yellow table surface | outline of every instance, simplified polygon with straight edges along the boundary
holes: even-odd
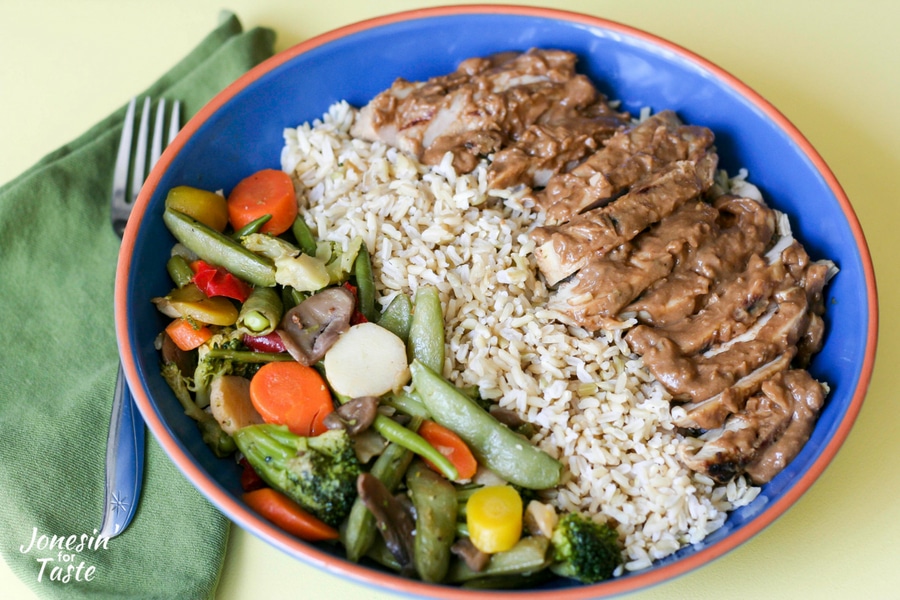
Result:
[[[900,383],[900,344],[889,332],[900,330],[897,311],[900,274],[900,112],[895,104],[900,96],[900,2],[885,0],[846,2],[835,0],[766,0],[760,1],[684,0],[679,2],[569,0],[554,2],[518,2],[552,6],[608,18],[660,35],[713,61],[762,94],[791,119],[821,153],[845,189],[862,224],[875,262],[882,309],[880,347],[867,401],[846,443],[824,474],[791,510],[756,537],[713,563],[673,581],[627,596],[635,600],[900,598],[900,473],[896,466],[900,450],[900,412],[894,403]],[[268,25],[276,30],[278,51],[333,28],[378,15],[447,2],[404,0],[336,0],[320,2],[287,0],[150,0],[0,0],[0,184],[7,182],[49,152],[70,141],[155,80],[187,52],[214,26],[220,9],[226,7],[238,14],[245,26]],[[400,597],[306,567],[234,526],[217,599],[226,600],[292,596],[310,600],[354,597],[384,600]],[[0,561],[0,586],[4,597],[30,598],[31,592]]]

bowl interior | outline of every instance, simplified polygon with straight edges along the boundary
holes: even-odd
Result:
[[[800,455],[764,489],[757,501],[732,513],[725,526],[697,546],[685,548],[646,571],[595,586],[569,588],[569,582],[551,582],[572,597],[591,597],[643,587],[700,565],[748,539],[786,510],[817,478],[848,433],[868,383],[874,345],[874,282],[868,253],[848,201],[819,157],[782,116],[747,88],[712,65],[678,47],[635,30],[593,18],[551,11],[507,8],[489,11],[460,7],[455,10],[421,11],[362,24],[307,42],[272,59],[237,82],[195,117],[152,175],[143,192],[124,246],[130,251],[117,285],[118,331],[131,387],[153,433],[195,485],[236,522],[303,560],[361,579],[371,577],[368,569],[332,560],[327,552],[279,534],[241,505],[238,472],[231,460],[215,459],[159,374],[159,358],[152,342],[166,322],[148,300],[171,289],[165,263],[173,240],[161,220],[166,191],[177,184],[229,191],[237,181],[255,170],[279,167],[283,128],[319,118],[331,103],[343,99],[359,107],[399,76],[413,80],[449,72],[464,58],[506,50],[552,47],[576,52],[580,67],[603,91],[629,111],[675,109],[685,122],[708,126],[715,133],[722,166],[733,175],[742,166],[770,204],[790,214],[795,233],[814,258],[831,258],[841,269],[827,289],[827,338],[823,351],[815,358],[810,372],[829,383],[832,390],[813,436]],[[374,583],[413,593],[459,597],[458,593],[375,574]]]

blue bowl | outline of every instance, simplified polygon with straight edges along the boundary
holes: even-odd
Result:
[[[174,241],[161,220],[166,191],[177,184],[229,191],[241,178],[262,168],[279,168],[283,129],[320,117],[331,103],[342,99],[360,107],[399,76],[414,81],[452,71],[462,59],[504,51],[540,47],[565,49],[578,54],[580,67],[608,97],[619,99],[628,111],[673,109],[688,123],[707,126],[715,133],[721,166],[732,173],[744,166],[771,205],[791,215],[796,235],[814,258],[832,258],[841,269],[827,289],[827,339],[809,369],[832,389],[813,435],[799,456],[764,488],[756,501],[731,513],[725,525],[700,544],[687,547],[644,570],[593,586],[557,579],[540,587],[513,592],[518,597],[560,600],[605,597],[660,583],[709,562],[752,537],[786,511],[818,478],[843,443],[861,407],[873,368],[877,329],[876,291],[872,264],[860,226],[848,200],[829,168],[798,130],[770,104],[738,80],[711,63],[671,43],[635,29],[594,17],[546,9],[505,6],[459,6],[405,12],[359,23],[314,38],[273,57],[224,90],[188,123],[151,175],[138,200],[123,242],[116,289],[116,328],[128,381],[150,430],[186,477],[235,523],[298,559],[333,573],[394,592],[440,598],[494,598],[502,592],[462,590],[404,579],[375,568],[354,564],[327,549],[298,540],[263,520],[241,502],[238,472],[231,460],[216,459],[201,440],[194,422],[188,419],[159,373],[159,358],[152,341],[167,323],[148,300],[171,289],[164,262]]]

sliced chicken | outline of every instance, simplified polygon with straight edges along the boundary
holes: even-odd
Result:
[[[784,279],[784,271],[776,266],[768,265],[758,256],[752,256],[748,268],[727,279],[729,284],[721,287],[719,292],[711,294],[706,303],[699,311],[668,326],[662,326],[657,329],[674,342],[684,354],[693,354],[729,341],[749,330],[771,305],[773,295]]]
[[[669,273],[679,260],[713,234],[718,213],[713,207],[703,201],[689,201],[640,236],[609,253],[591,260],[574,277],[560,285],[548,304],[550,308],[567,314],[582,327],[594,332],[614,320],[620,311],[655,282]]]
[[[755,461],[761,452],[786,430],[793,416],[795,402],[788,388],[784,385],[782,373],[762,383],[761,393],[748,400],[743,410],[731,417],[721,429],[710,432],[701,447],[694,452],[687,446],[680,446],[679,458],[690,469],[704,473],[722,484],[743,472],[747,465]]]
[[[553,176],[544,189],[535,194],[536,204],[545,211],[547,224],[563,223],[583,211],[605,204],[651,173],[677,160],[699,160],[711,147],[715,137],[708,128],[684,125],[674,112],[666,110],[652,116],[638,124],[618,131],[598,150],[572,169]]]
[[[824,389],[805,370],[787,370],[779,373],[762,383],[760,393],[749,399],[743,409],[731,417],[721,429],[713,430],[703,438],[703,444],[697,449],[684,444],[679,449],[680,460],[690,469],[706,474],[723,484],[738,474],[746,473],[754,484],[760,485],[769,481],[797,455],[810,436],[824,401]]]
[[[720,393],[751,372],[779,356],[795,345],[805,332],[809,319],[805,294],[801,288],[794,286],[776,294],[778,308],[752,339],[739,341],[730,345],[718,353],[709,355],[687,355],[661,330],[641,325],[635,327],[626,335],[626,339],[633,349],[642,356],[646,367],[677,400],[687,400],[698,403]]]
[[[781,436],[758,454],[754,461],[746,466],[746,472],[752,482],[760,486],[769,481],[797,456],[811,435],[825,401],[825,390],[820,382],[816,382],[806,370],[792,370],[785,373],[785,381],[795,401],[792,420]]]
[[[683,416],[673,421],[678,427],[695,430],[704,430],[717,429],[723,427],[727,418],[743,409],[746,400],[752,395],[758,392],[763,382],[771,378],[778,373],[788,369],[794,356],[794,351],[788,351],[765,364],[740,379],[723,391],[701,402],[684,404],[681,408],[686,411]]]
[[[625,309],[628,313],[635,312],[642,323],[660,326],[681,323],[715,298],[706,297],[711,293],[722,294],[726,288],[739,278],[753,255],[763,253],[772,243],[775,227],[775,217],[773,211],[755,200],[732,196],[722,196],[713,203],[719,212],[718,235],[709,237],[674,268],[672,272],[649,288],[646,293]]]
[[[544,185],[551,175],[597,150],[602,142],[628,123],[630,115],[614,111],[588,78],[575,71],[576,55],[566,51],[533,49],[523,53],[507,52],[483,58],[474,58],[463,61],[454,72],[422,82],[411,82],[399,79],[360,110],[351,132],[355,136],[372,141],[380,140],[415,156],[428,165],[440,164],[447,152],[453,153],[453,167],[460,173],[470,172],[481,160],[493,154],[490,176],[493,187],[508,187],[519,183]]]
[[[583,267],[593,258],[604,255],[616,247],[634,238],[643,231],[672,213],[685,202],[699,196],[711,186],[717,161],[717,155],[709,154],[697,162],[677,161],[669,165],[606,206],[580,214],[563,225],[537,227],[531,233],[538,246],[534,252],[538,266],[549,285],[553,286]]]
[[[684,464],[721,482],[743,472],[756,483],[766,482],[791,461],[808,438],[824,400],[825,389],[802,369],[821,348],[825,333],[825,286],[837,268],[828,261],[813,261],[791,234],[786,217],[767,207],[755,186],[735,180],[728,186],[716,174],[718,161],[711,129],[684,124],[673,111],[663,111],[636,124],[626,112],[617,112],[587,77],[576,72],[576,55],[562,50],[533,50],[467,59],[454,72],[417,83],[399,79],[359,111],[351,134],[372,141],[380,140],[435,166],[451,157],[454,170],[464,174],[487,160],[489,185],[496,188],[526,186],[525,195],[543,213],[532,233],[536,264],[552,292],[548,306],[591,333],[633,317],[640,323],[626,334],[626,341],[679,405],[675,425],[701,435],[699,445],[686,445],[679,451]]]

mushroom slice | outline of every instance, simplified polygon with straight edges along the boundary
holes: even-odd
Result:
[[[483,571],[487,566],[491,559],[491,555],[480,550],[474,545],[468,537],[461,537],[451,547],[451,552],[462,560],[472,571],[479,572]]]
[[[369,428],[377,415],[379,399],[371,395],[353,399],[340,406],[326,417],[324,423],[328,429],[345,429],[349,435],[354,436]]]
[[[407,505],[391,494],[387,487],[376,476],[364,472],[357,477],[357,489],[360,499],[373,515],[376,521],[377,528],[384,540],[388,549],[404,570],[413,569],[414,539],[415,521]]]
[[[278,332],[291,356],[303,365],[310,366],[319,361],[342,333],[348,329],[355,305],[355,298],[349,290],[340,287],[326,289],[311,296],[287,312],[282,319],[281,328]]]

